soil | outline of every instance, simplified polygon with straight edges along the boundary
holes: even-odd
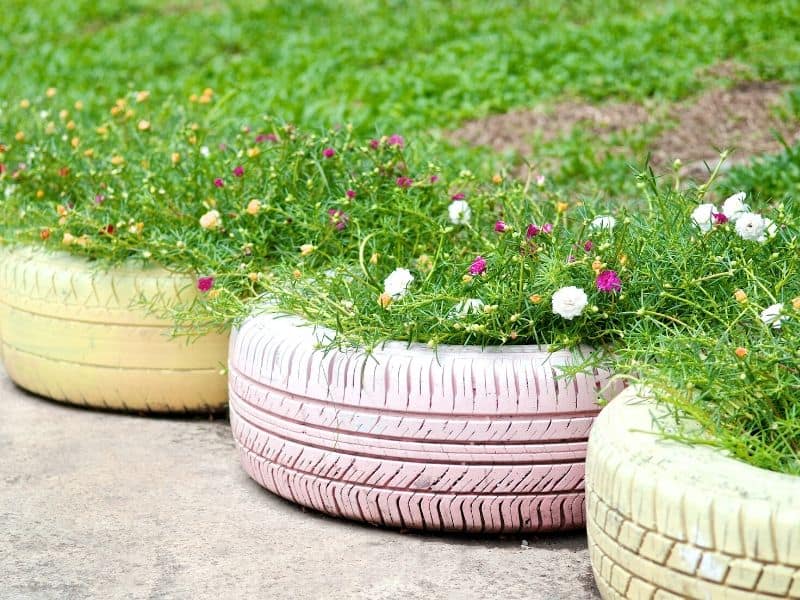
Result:
[[[515,151],[531,163],[538,160],[533,144],[536,139],[550,141],[568,134],[578,127],[611,145],[607,150],[617,153],[626,149],[612,146],[611,135],[625,131],[635,131],[646,125],[661,125],[661,130],[649,144],[653,167],[663,171],[678,157],[684,164],[683,173],[687,176],[702,176],[706,171],[705,163],[713,164],[718,158],[720,149],[729,148],[736,151],[727,164],[742,162],[756,155],[779,152],[782,148],[776,133],[791,143],[800,140],[800,122],[780,119],[776,110],[789,86],[776,82],[747,81],[736,83],[728,88],[711,89],[680,103],[652,105],[613,102],[597,105],[571,100],[551,106],[515,111],[469,122],[449,136],[457,142],[491,147],[497,151]],[[722,73],[728,78],[748,75],[746,68],[734,63],[719,63],[705,72],[714,79]]]

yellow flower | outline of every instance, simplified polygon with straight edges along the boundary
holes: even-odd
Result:
[[[569,204],[566,202],[560,201],[556,203],[556,210],[559,214],[564,212],[569,208]]]
[[[84,152],[84,156],[88,158],[90,158],[94,157],[94,150],[90,148],[85,151]]]
[[[370,264],[375,265],[377,265],[380,257],[380,253],[374,252],[371,256],[369,260]]]
[[[74,106],[75,110],[81,111],[84,107],[84,103],[81,101],[79,100],[75,102]]]
[[[122,165],[125,161],[124,157],[120,155],[113,155],[110,161],[112,165],[117,166]]]
[[[19,104],[20,108],[25,109],[29,108],[30,106],[30,101],[26,99],[22,99]]]
[[[44,190],[39,189],[36,193],[36,198],[39,199],[43,198],[45,194]]]
[[[314,245],[309,243],[310,244],[304,244],[300,246],[300,252],[301,256],[307,256],[311,254],[316,248]]]
[[[302,273],[299,269],[295,269],[292,274],[295,279],[299,279],[302,277]]]
[[[467,284],[472,282],[473,281],[473,277],[471,275],[467,274],[466,274],[462,277],[462,281]]]
[[[25,140],[25,133],[22,131],[18,131],[15,135],[15,139],[16,141],[21,142]]]
[[[76,240],[75,236],[67,232],[65,232],[62,239],[62,244],[69,246],[70,245],[74,244]]]
[[[386,292],[382,292],[378,297],[377,303],[383,308],[386,309],[391,305],[392,301],[392,296]]]
[[[190,103],[194,103],[197,102],[198,98],[198,96],[194,93],[189,96],[189,101]]]
[[[76,125],[74,121],[70,120],[66,125],[66,129],[69,131],[71,131],[75,129],[76,127]]]
[[[104,125],[97,127],[95,131],[98,135],[105,136],[108,134],[108,128]]]
[[[62,217],[66,216],[68,211],[67,210],[64,206],[59,204],[58,206],[57,204],[56,210],[57,214]]]
[[[143,119],[138,122],[137,128],[141,131],[147,131],[150,129],[151,125],[149,121]]]
[[[80,142],[79,138],[77,137],[73,137],[70,142],[72,147],[75,148],[76,148],[79,146]]]
[[[748,354],[748,350],[746,348],[742,347],[737,347],[734,352],[736,356],[740,359],[743,359]]]
[[[222,223],[222,220],[219,211],[215,210],[211,210],[202,215],[199,221],[201,227],[208,230],[215,229],[219,227]]]
[[[253,158],[259,156],[261,152],[259,148],[257,147],[252,147],[247,150],[247,156],[251,158]]]
[[[143,231],[144,227],[144,223],[140,222],[133,224],[128,228],[129,232],[134,235],[141,235]]]
[[[59,117],[61,120],[65,120],[68,118],[69,114],[69,113],[66,109],[62,109],[59,113]]]
[[[141,103],[146,101],[148,100],[150,96],[150,92],[148,91],[139,91],[136,95],[135,99],[137,103]]]
[[[591,265],[592,269],[595,273],[595,274],[599,274],[602,269],[606,266],[601,260],[597,259],[594,259]]]
[[[220,290],[218,289],[211,289],[207,294],[207,298],[209,299],[213,299],[217,298],[220,294]]]
[[[261,208],[261,202],[257,199],[252,199],[248,204],[246,208],[246,212],[251,215],[257,215]]]
[[[46,90],[46,95],[49,99],[50,98],[54,97],[57,93],[57,92],[56,88],[52,87],[51,87]]]
[[[256,272],[250,272],[248,275],[249,280],[252,282],[256,282],[260,279],[261,275],[260,273]]]
[[[792,305],[795,310],[800,310],[800,296],[798,296],[791,300]]]
[[[125,114],[126,119],[127,118],[131,118],[135,115],[135,111],[132,109],[128,109]]]
[[[45,133],[49,135],[55,134],[56,130],[56,126],[54,122],[50,122],[46,125],[45,129]]]
[[[542,300],[542,296],[538,294],[533,294],[529,296],[529,301],[533,303],[533,304],[537,304],[541,302]]]
[[[747,302],[748,298],[746,293],[741,289],[737,289],[734,293],[734,297],[738,303],[743,303]]]
[[[124,109],[120,106],[116,105],[110,109],[110,114],[113,116],[118,116],[123,110]]]
[[[181,156],[178,152],[173,152],[171,155],[171,161],[173,165],[177,165],[180,161],[181,160]]]

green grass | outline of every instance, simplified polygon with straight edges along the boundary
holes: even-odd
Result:
[[[607,99],[683,98],[709,82],[698,75],[697,70],[729,57],[752,67],[758,77],[800,81],[800,8],[796,1],[734,2],[577,1],[568,3],[503,1],[487,3],[465,1],[349,2],[235,0],[231,2],[138,0],[133,2],[81,0],[11,0],[4,5],[0,39],[0,96],[36,96],[52,85],[67,99],[83,99],[95,110],[103,110],[128,87],[181,98],[210,86],[225,98],[219,109],[234,114],[268,112],[303,125],[326,126],[350,119],[363,131],[399,129],[404,133],[453,126],[464,119],[575,95],[595,101]]]

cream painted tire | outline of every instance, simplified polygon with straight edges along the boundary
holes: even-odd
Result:
[[[587,526],[592,567],[603,598],[745,600],[800,598],[800,478],[759,469],[728,457],[718,450],[663,440],[654,419],[665,415],[665,409],[644,398],[640,390],[630,388],[610,403],[599,416],[590,435],[587,462]]]
[[[189,299],[195,291],[192,279],[171,274],[159,269],[145,269],[132,265],[122,265],[106,271],[98,270],[87,260],[62,253],[51,253],[28,247],[0,250],[0,327],[5,368],[10,378],[21,387],[40,395],[73,404],[138,412],[213,412],[225,407],[227,400],[226,379],[222,371],[227,359],[227,335],[211,334],[192,342],[169,338],[170,324],[135,305],[141,297],[161,297],[166,302]]]
[[[317,342],[331,333],[313,329],[297,319],[263,314],[247,320],[232,336],[229,371],[231,424],[243,467],[254,480],[276,494],[294,502],[336,516],[397,528],[490,533],[561,530],[583,527],[585,520],[584,493],[584,462],[588,432],[597,413],[597,394],[609,381],[610,373],[593,369],[568,380],[555,377],[561,368],[577,361],[569,351],[550,353],[535,345],[492,348],[442,346],[435,352],[423,344],[387,343],[368,356],[359,351],[319,350]]]

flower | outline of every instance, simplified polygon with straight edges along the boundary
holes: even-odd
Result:
[[[534,224],[530,224],[527,226],[526,233],[526,237],[529,238],[536,236],[540,233],[541,229]]]
[[[477,256],[473,261],[470,266],[468,270],[469,274],[475,276],[483,274],[487,269],[487,263],[486,259],[482,256]]]
[[[615,227],[616,223],[616,219],[612,216],[608,215],[602,215],[594,218],[590,224],[590,228],[595,229],[606,229],[611,230]]]
[[[465,193],[461,192],[459,192],[451,196],[451,201],[463,200],[466,198]]]
[[[723,202],[722,209],[722,214],[729,220],[736,222],[740,216],[749,212],[749,207],[744,202],[746,196],[746,192],[740,192],[729,197]]]
[[[501,220],[499,220],[495,223],[494,230],[495,232],[502,233],[506,231],[507,227],[505,222]]]
[[[741,347],[737,347],[734,352],[734,354],[738,357],[736,358],[742,359],[747,356],[748,352],[747,348]]]
[[[208,230],[215,229],[219,227],[222,223],[222,220],[219,211],[215,210],[211,210],[202,215],[199,221],[201,227]]]
[[[467,202],[463,200],[456,200],[451,202],[448,208],[449,219],[453,224],[460,225],[465,225],[469,224],[471,217],[471,210]]]
[[[543,233],[548,234],[552,233],[554,227],[552,223],[546,223],[542,226],[541,230]]]
[[[261,202],[257,199],[253,199],[249,201],[249,202],[246,208],[246,212],[251,215],[257,215],[261,208]]]
[[[330,158],[334,157],[336,153],[334,148],[330,147],[328,147],[324,149],[322,153],[325,158]]]
[[[735,300],[739,303],[744,303],[746,302],[748,298],[746,293],[742,289],[738,289],[734,292],[734,296]]]
[[[151,127],[151,123],[148,121],[143,119],[138,122],[137,128],[141,131],[148,131]]]
[[[560,201],[556,203],[556,210],[559,214],[565,212],[569,207],[569,203],[561,201]]]
[[[242,177],[244,174],[244,169],[240,164],[233,169],[232,174],[236,177]]]
[[[475,298],[469,298],[456,304],[450,312],[451,317],[457,316],[460,317],[464,317],[472,313],[481,313],[484,307],[484,303],[482,300]]]
[[[713,216],[717,211],[715,205],[708,203],[704,203],[695,208],[691,214],[691,218],[695,225],[703,232],[707,232],[711,230],[713,225]]]
[[[738,216],[736,221],[735,228],[737,234],[743,239],[750,241],[765,242],[767,239],[768,228],[775,225],[771,222],[766,220],[757,213],[745,213]]]
[[[503,181],[503,176],[498,173],[497,173],[492,176],[492,182],[496,185],[500,185]]]
[[[371,139],[369,143],[370,148],[374,150],[374,149],[378,149],[380,142],[378,139]]]
[[[337,231],[341,231],[346,228],[349,222],[349,216],[341,210],[332,208],[327,211],[329,218],[329,222]]]
[[[393,134],[387,139],[387,144],[391,146],[396,146],[403,149],[405,143],[404,139],[401,135],[397,134]]]
[[[539,294],[534,294],[536,293],[529,295],[529,301],[534,304],[538,304],[542,301],[543,297]]]
[[[205,276],[197,278],[197,289],[201,292],[207,292],[213,288],[214,282],[214,278],[210,276]]]
[[[208,147],[206,146],[202,146],[199,151],[201,155],[205,158],[208,158],[210,155],[210,151]]]
[[[800,296],[799,296],[792,299],[792,307],[796,310],[800,311]]]
[[[767,325],[771,325],[773,329],[780,329],[782,322],[787,318],[781,315],[784,306],[783,303],[776,303],[766,308],[760,313],[760,317],[763,323]]]
[[[612,270],[604,270],[597,275],[596,282],[596,286],[599,291],[607,293],[617,292],[621,290],[621,281],[617,273]]]
[[[221,178],[215,178],[213,182],[215,187],[221,188],[225,186],[223,179]]]
[[[396,178],[396,185],[401,188],[410,188],[413,183],[413,179],[403,176]]]
[[[94,203],[99,205],[102,204],[105,200],[105,196],[101,194],[97,194],[94,198]]]
[[[116,155],[112,157],[110,161],[113,166],[118,166],[124,163],[125,161],[124,157],[123,157],[119,155]]]
[[[594,243],[590,240],[588,240],[584,243],[583,248],[586,253],[590,253],[594,247]]]
[[[301,256],[307,256],[311,254],[316,248],[313,244],[308,243],[300,246],[300,252]]]
[[[406,293],[409,286],[412,282],[414,278],[410,271],[404,268],[396,268],[384,281],[384,293],[389,295],[392,299],[397,300],[403,297]]]
[[[568,320],[570,320],[581,315],[584,309],[588,304],[588,298],[583,289],[573,286],[567,286],[561,288],[554,293],[552,297],[552,312]]]
[[[181,158],[181,156],[178,152],[173,152],[171,155],[171,161],[173,165],[175,165],[179,163]]]
[[[40,232],[40,239],[44,241],[45,241],[49,238],[51,234],[51,230],[50,229],[45,227],[46,228],[41,229]]]
[[[727,216],[723,213],[712,213],[713,221],[714,219],[714,224],[720,225],[725,223],[729,220]]]
[[[386,292],[382,292],[378,297],[378,303],[382,308],[387,309],[392,302],[392,296]]]
[[[545,185],[546,179],[544,175],[540,174],[536,176],[536,184],[538,187],[542,187]]]
[[[347,191],[346,189],[346,194],[347,198],[352,199],[356,197],[356,192],[352,189],[348,189]]]

